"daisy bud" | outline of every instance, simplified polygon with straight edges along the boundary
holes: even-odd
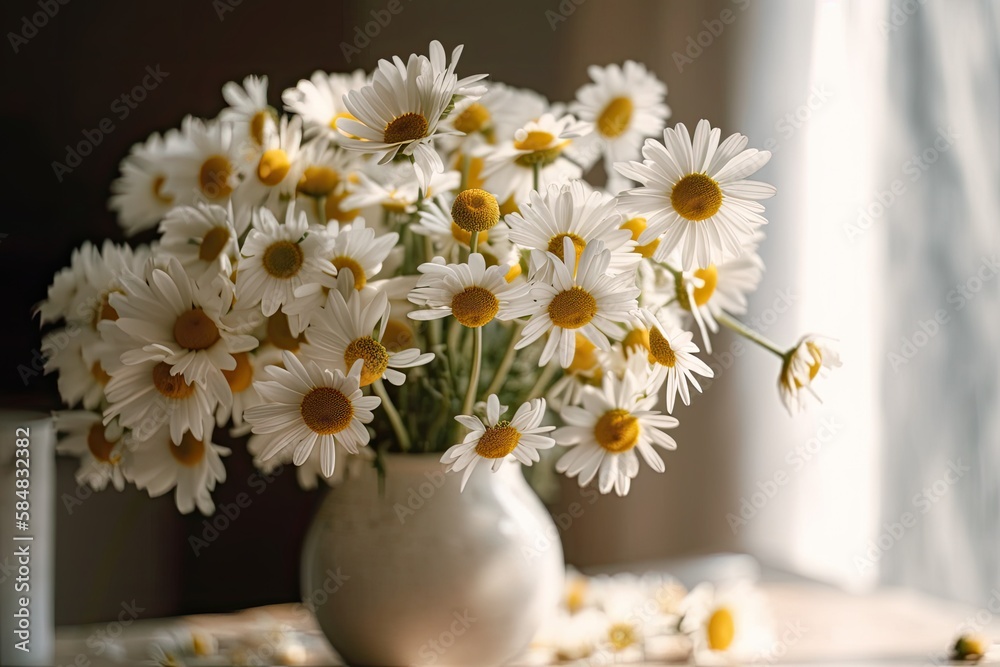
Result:
[[[952,659],[959,660],[979,660],[984,656],[989,646],[989,642],[981,635],[971,633],[962,635],[957,639],[952,649]]]
[[[497,224],[500,218],[500,208],[495,196],[481,189],[467,189],[458,194],[452,207],[452,216],[456,225],[467,232],[482,232],[488,230]]]

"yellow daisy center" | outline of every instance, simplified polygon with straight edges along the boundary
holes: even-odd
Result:
[[[110,381],[111,377],[103,368],[99,361],[95,361],[91,367],[91,373],[93,378],[101,385],[105,385]]]
[[[105,436],[105,426],[100,422],[96,422],[91,427],[88,433],[87,440],[88,448],[94,459],[103,463],[115,463],[121,458],[116,455],[111,456],[117,442],[108,441]]]
[[[297,352],[300,346],[305,340],[304,334],[301,334],[297,337],[292,335],[287,315],[282,311],[279,310],[268,318],[266,329],[267,341],[280,349],[293,352]]]
[[[265,250],[262,261],[263,268],[270,276],[280,279],[288,279],[296,275],[304,264],[304,256],[303,252],[297,243],[286,240],[281,240],[273,243]]]
[[[631,624],[625,623],[613,623],[608,630],[608,639],[615,651],[622,651],[637,643],[638,639],[634,628]]]
[[[633,241],[637,241],[647,226],[647,222],[645,218],[637,217],[628,220],[622,224],[622,229],[630,230]],[[651,258],[660,242],[658,238],[648,244],[636,247],[632,250],[646,258]]]
[[[568,238],[572,241],[576,256],[576,262],[578,263],[580,257],[586,246],[586,241],[579,236],[573,233],[561,233],[552,237],[548,243],[547,250],[557,256],[560,260],[565,261],[563,239]]]
[[[154,387],[164,396],[168,398],[180,400],[188,398],[195,393],[194,386],[186,382],[180,374],[176,375],[170,375],[171,366],[164,362],[159,362],[152,370],[152,376]]]
[[[558,158],[565,146],[569,144],[568,140],[552,145],[556,137],[547,131],[529,131],[524,139],[514,142],[514,147],[519,150],[532,151],[515,157],[515,163],[521,166],[530,168],[537,164],[543,167],[550,165]]]
[[[806,346],[814,360],[813,364],[810,365],[809,370],[809,374],[810,380],[814,380],[821,369],[822,365],[822,353],[818,346],[811,342],[807,342]]]
[[[388,322],[384,333],[382,337],[382,342],[388,351],[395,353],[407,349],[414,347],[414,337],[413,330],[407,323],[400,320],[391,318]]]
[[[671,368],[675,366],[676,362],[676,356],[668,341],[663,335],[658,328],[654,327],[649,330],[648,339],[649,359],[650,363],[656,363]]]
[[[257,175],[260,181],[268,186],[275,186],[282,182],[288,173],[291,167],[291,163],[287,154],[283,149],[271,149],[264,152],[260,159],[257,170]]]
[[[490,120],[491,116],[488,110],[481,104],[474,102],[457,116],[454,122],[455,129],[466,134],[470,134],[478,132],[484,128]]]
[[[429,128],[428,121],[422,114],[410,112],[395,118],[385,126],[383,139],[385,144],[394,144],[413,141],[425,137]]]
[[[495,196],[485,190],[477,189],[466,189],[458,194],[452,207],[453,224],[470,233],[477,231],[481,232],[489,229],[496,225],[500,217],[500,208]]]
[[[701,221],[711,217],[716,214],[722,205],[723,197],[722,190],[716,181],[704,173],[692,173],[681,178],[673,187],[671,193],[671,204],[675,211],[684,218],[691,221]]]
[[[194,308],[181,314],[175,321],[173,332],[174,338],[178,345],[189,350],[202,350],[212,347],[220,338],[219,329],[209,316],[200,308]]]
[[[308,196],[319,197],[328,196],[336,187],[340,181],[339,175],[334,169],[324,166],[311,165],[305,168],[297,186],[297,191]]]
[[[169,441],[168,446],[173,457],[182,465],[188,467],[193,467],[199,464],[204,458],[206,449],[203,441],[195,438],[190,432],[186,432],[182,437],[181,443],[178,446]]]
[[[99,322],[103,320],[116,321],[119,317],[117,312],[113,306],[111,306],[109,300],[110,292],[103,295],[101,300],[98,306],[95,310],[92,322],[92,327],[96,330]]]
[[[598,420],[594,428],[594,435],[597,442],[602,448],[611,453],[621,453],[631,450],[638,441],[639,433],[639,424],[637,419],[625,409],[613,409],[604,413]]]
[[[581,287],[576,286],[554,296],[548,307],[548,313],[554,325],[567,329],[577,329],[589,323],[597,313],[597,301],[591,294]]]
[[[300,412],[306,426],[316,433],[323,435],[332,435],[340,432],[349,426],[354,414],[354,409],[350,400],[340,391],[331,387],[318,387],[311,390],[303,399],[300,405]]]
[[[548,148],[555,140],[555,135],[545,131],[534,130],[527,133],[524,139],[514,142],[514,146],[517,150],[538,151]]]
[[[254,142],[259,146],[263,144],[264,140],[264,131],[266,127],[268,119],[270,115],[267,110],[260,110],[251,119],[249,126],[249,133]]]
[[[199,185],[203,193],[210,199],[218,199],[227,197],[233,192],[229,181],[234,169],[227,158],[221,155],[212,155],[205,160],[199,169]]]
[[[574,357],[567,371],[571,373],[580,373],[592,371],[596,368],[599,362],[596,353],[596,345],[584,336],[578,333],[576,335]]]
[[[253,378],[253,366],[248,353],[244,352],[240,352],[232,354],[236,362],[236,367],[232,370],[221,370],[233,392],[238,393],[243,392],[251,386]]]
[[[568,584],[568,589],[565,602],[568,611],[572,614],[574,614],[583,608],[586,602],[588,590],[588,584],[586,580],[581,577],[577,577]]]
[[[693,291],[693,295],[696,306],[704,306],[711,298],[714,293],[718,280],[718,272],[715,265],[709,265],[709,267],[695,270],[693,276],[703,281],[702,287],[696,287]],[[677,282],[677,296],[679,304],[685,309],[691,310],[691,304],[682,282]]]
[[[470,328],[475,328],[483,326],[495,317],[499,309],[499,301],[495,295],[487,289],[479,286],[470,286],[453,296],[451,306],[453,314],[460,324]]]
[[[354,220],[360,213],[360,209],[345,209],[341,207],[341,203],[350,193],[345,189],[341,192],[328,195],[325,201],[325,212],[327,220],[335,220],[342,223]]]
[[[220,255],[230,238],[230,232],[228,228],[224,227],[214,227],[205,234],[199,247],[199,259],[206,262],[212,262]]]
[[[368,386],[381,377],[388,367],[389,357],[387,350],[382,344],[370,336],[355,339],[345,349],[344,358],[347,368],[351,368],[358,359],[363,359],[363,364],[360,381],[361,386]]]
[[[365,287],[367,280],[365,272],[362,266],[355,260],[348,256],[340,255],[331,260],[333,264],[339,272],[345,269],[349,269],[354,278],[354,286],[356,290],[360,290]]]
[[[152,185],[152,191],[155,198],[160,202],[166,205],[172,204],[174,200],[173,196],[163,192],[162,188],[166,181],[166,177],[162,175],[157,175],[154,179]]]
[[[513,452],[519,443],[520,435],[518,430],[510,425],[509,421],[499,421],[496,426],[487,428],[477,443],[475,450],[478,455],[484,458],[493,459],[503,458]]]
[[[708,645],[711,650],[720,651],[724,651],[729,648],[733,641],[735,633],[734,621],[731,612],[725,608],[721,608],[714,611],[710,617],[706,626],[706,633]]]
[[[638,347],[649,351],[651,334],[646,328],[636,328],[628,331],[623,341],[623,347],[627,350]]]
[[[609,138],[615,138],[621,135],[628,129],[633,112],[634,106],[630,98],[626,97],[618,97],[611,100],[597,118],[596,125],[602,135]]]

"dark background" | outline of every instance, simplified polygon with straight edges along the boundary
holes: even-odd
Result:
[[[68,263],[71,251],[85,240],[125,240],[106,204],[110,184],[130,146],[152,133],[178,126],[185,114],[214,117],[223,106],[221,85],[253,73],[269,75],[269,102],[280,108],[280,92],[316,70],[339,71],[373,67],[379,57],[425,52],[430,39],[441,39],[447,50],[465,43],[459,74],[486,72],[506,83],[534,88],[554,99],[568,100],[586,80],[586,64],[643,60],[668,84],[673,123],[706,117],[725,129],[724,43],[712,47],[681,80],[670,57],[705,17],[716,17],[727,2],[562,1],[573,12],[556,21],[547,12],[560,12],[559,0],[466,3],[437,0],[400,0],[403,10],[347,63],[340,46],[389,2],[261,2],[232,0],[167,2],[57,0],[4,1],[0,23],[3,32],[2,133],[5,143],[0,192],[0,302],[5,315],[0,330],[0,389],[4,405],[49,410],[60,408],[54,378],[37,375],[40,333],[29,309],[43,297],[53,274]],[[196,558],[187,541],[193,535],[204,536],[203,516],[178,516],[171,495],[152,500],[134,489],[84,497],[73,482],[74,460],[59,461],[56,623],[75,623],[113,617],[122,602],[135,601],[145,616],[226,610],[296,598],[299,545],[319,494],[299,492],[291,470],[262,485],[242,445],[234,441],[226,481],[214,495],[217,505],[231,503],[240,492],[250,493],[253,503]],[[697,516],[689,517],[695,530],[633,531],[613,520],[622,500],[606,498],[563,538],[570,561],[585,564],[623,558],[648,558],[688,549],[697,531]],[[51,166],[108,117],[115,127],[72,172],[58,180]],[[147,66],[169,74],[124,120],[111,107],[115,100],[142,82]],[[58,9],[33,35],[24,18],[39,15],[44,4]],[[684,463],[687,478],[720,465]],[[27,36],[14,53],[10,33]],[[715,456],[692,448],[684,456]],[[570,484],[566,503],[578,495]],[[712,391],[726,391],[721,380]]]

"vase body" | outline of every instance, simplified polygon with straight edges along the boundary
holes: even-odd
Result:
[[[564,566],[558,531],[547,511],[523,478],[519,463],[505,463],[497,473],[480,464],[460,493],[461,474],[446,474],[438,455],[387,455],[384,486],[380,492],[376,470],[369,469],[331,489],[321,505],[305,541],[302,565],[302,594],[332,645],[349,665],[500,665],[524,651],[543,620],[555,610],[562,589]]]

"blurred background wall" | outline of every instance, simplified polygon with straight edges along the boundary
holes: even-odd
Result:
[[[280,107],[280,91],[316,70],[372,69],[378,58],[425,51],[430,39],[465,46],[459,73],[488,72],[494,80],[536,89],[553,100],[568,100],[587,79],[586,66],[635,59],[646,63],[667,85],[672,124],[708,119],[725,133],[748,133],[751,146],[771,149],[775,156],[758,177],[778,185],[778,196],[768,204],[771,237],[762,248],[769,272],[750,308],[759,328],[790,346],[797,332],[822,329],[845,342],[853,369],[835,378],[825,404],[809,415],[790,420],[777,401],[777,360],[722,333],[709,360],[718,376],[680,417],[679,449],[667,457],[663,476],[642,470],[628,498],[604,497],[593,503],[568,481],[550,509],[560,516],[576,501],[586,510],[561,531],[568,561],[581,567],[728,550],[749,551],[772,565],[848,585],[871,584],[879,570],[856,565],[882,520],[883,423],[879,404],[885,349],[879,322],[894,318],[892,296],[871,297],[884,284],[885,225],[874,226],[862,247],[846,241],[841,229],[879,190],[871,184],[899,169],[899,159],[881,160],[873,119],[890,129],[895,119],[878,76],[887,48],[905,37],[879,28],[892,3],[719,0],[511,0],[501,3],[456,3],[445,0],[401,0],[403,11],[366,44],[352,44],[358,30],[387,5],[384,1],[262,2],[231,0],[163,2],[67,2],[30,37],[4,48],[2,111],[9,158],[2,161],[0,265],[5,313],[0,381],[4,402],[48,410],[58,407],[54,380],[36,374],[39,332],[27,313],[82,240],[124,239],[106,208],[110,184],[129,145],[177,124],[186,113],[213,117],[222,106],[221,85],[251,73],[269,75],[271,104]],[[240,447],[228,461],[229,479],[214,496],[221,505],[250,490],[255,502],[197,557],[187,540],[205,534],[201,516],[177,517],[171,497],[150,500],[134,490],[58,503],[57,623],[74,623],[111,617],[132,598],[149,616],[235,608],[296,598],[298,546],[318,496],[300,492],[288,471],[269,481],[257,477]],[[57,181],[50,164],[108,116],[113,100],[142,81],[147,65],[169,73],[73,171]],[[40,11],[37,0],[4,2],[0,27],[21,35],[25,18]],[[59,496],[74,499],[73,460],[60,461]],[[934,532],[893,552],[895,563],[934,540]],[[908,24],[909,39],[920,45],[919,20]],[[902,583],[920,583],[922,569],[915,566]],[[996,78],[983,80],[984,90],[996,91]],[[791,476],[788,484],[773,482],[780,471]],[[983,483],[995,489],[995,471]]]

